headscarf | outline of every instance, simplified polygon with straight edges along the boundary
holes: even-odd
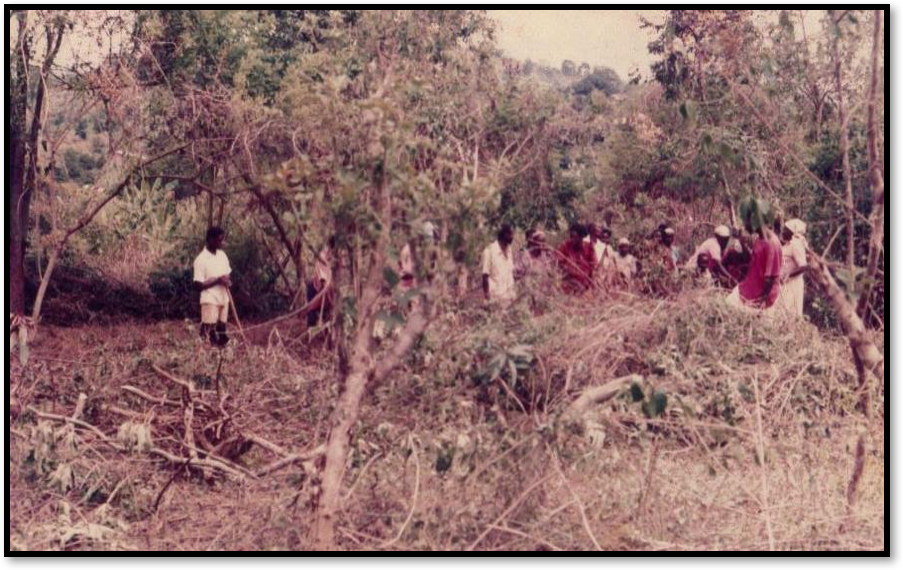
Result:
[[[715,228],[714,233],[716,236],[725,237],[730,237],[730,229],[725,225],[720,225]]]
[[[787,229],[791,231],[793,235],[792,240],[798,240],[804,247],[808,247],[807,241],[805,236],[807,228],[807,224],[803,221],[797,218],[795,218],[788,221],[784,224]]]

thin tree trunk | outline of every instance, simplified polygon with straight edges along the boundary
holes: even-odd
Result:
[[[868,415],[868,395],[867,382],[869,373],[873,374],[878,381],[884,384],[884,357],[870,337],[865,327],[845,293],[837,284],[824,262],[814,253],[810,251],[808,255],[809,272],[813,281],[821,290],[827,298],[841,324],[844,333],[850,344],[859,379],[859,387],[861,394],[859,405]]]
[[[9,104],[10,160],[9,166],[10,180],[9,208],[10,216],[10,226],[9,231],[10,311],[18,315],[25,314],[25,251],[31,195],[25,189],[26,153],[26,122],[28,85],[26,56],[29,52],[26,30],[28,11],[22,10],[17,15],[18,35],[14,57],[14,74],[10,79],[9,91],[10,95]]]
[[[884,209],[885,197],[883,169],[878,152],[878,132],[876,115],[877,109],[879,68],[878,63],[882,36],[883,10],[874,10],[873,43],[871,57],[871,73],[867,114],[867,140],[869,163],[869,176],[872,188],[872,210],[870,216],[871,227],[868,258],[864,286],[857,307],[857,313],[861,319],[865,319],[877,276],[880,256],[883,250],[884,234]]]
[[[853,213],[855,206],[853,194],[852,179],[849,151],[849,117],[844,103],[842,73],[842,61],[839,54],[840,32],[840,21],[836,20],[833,43],[834,77],[837,96],[838,111],[840,122],[840,148],[842,159],[843,180],[845,185],[846,215],[846,261],[848,274],[847,287],[851,295],[855,290],[855,226]]]

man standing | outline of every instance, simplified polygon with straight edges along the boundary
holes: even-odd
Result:
[[[194,287],[200,294],[201,316],[200,336],[215,346],[223,347],[227,344],[226,325],[229,310],[230,296],[227,288],[231,286],[231,269],[227,255],[222,249],[225,237],[225,231],[217,225],[207,230],[205,247],[194,261],[193,268]]]
[[[518,257],[515,268],[515,277],[519,280],[531,279],[545,273],[548,269],[549,263],[545,233],[540,229],[529,229],[526,234],[527,241],[526,248]]]
[[[660,231],[660,241],[662,262],[669,273],[673,274],[677,274],[680,258],[680,249],[674,244],[675,240],[675,230],[670,227],[666,227]]]
[[[751,197],[741,209],[746,232],[757,236],[752,249],[752,257],[746,278],[732,291],[727,302],[735,306],[750,307],[763,310],[770,309],[775,303],[780,293],[780,279],[783,261],[783,256],[780,241],[775,233],[768,228],[767,217],[768,205]]]
[[[500,303],[505,306],[516,298],[516,292],[514,278],[514,256],[511,246],[514,237],[513,230],[509,225],[504,224],[497,233],[497,240],[485,248],[482,255],[482,286],[484,294],[486,300]]]

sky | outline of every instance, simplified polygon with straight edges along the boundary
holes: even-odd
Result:
[[[640,27],[642,17],[656,24],[664,23],[666,10],[489,10],[489,14],[497,24],[497,44],[508,56],[521,60],[529,59],[558,67],[564,59],[570,59],[578,65],[582,62],[613,68],[625,82],[631,70],[638,69],[644,78],[651,76],[650,66],[654,59],[648,52],[648,43],[654,39],[654,31]],[[819,10],[804,10],[803,15],[810,34],[820,31],[819,21],[823,12]],[[777,17],[775,11],[757,13],[755,17],[763,23]]]
[[[630,72],[636,68],[645,78],[650,76],[649,67],[654,59],[648,52],[647,45],[654,37],[654,31],[640,28],[642,17],[658,25],[666,19],[666,10],[488,10],[489,14],[497,24],[496,44],[509,56],[521,60],[531,59],[536,62],[558,67],[565,58],[579,64],[584,61],[592,66],[600,65],[613,68],[625,82]],[[78,59],[92,59],[92,54],[100,55],[109,45],[100,48],[94,43],[70,34],[66,37],[57,62],[64,65]],[[808,10],[804,12],[810,34],[819,29],[820,10]],[[15,21],[13,19],[9,36],[10,46],[15,43]],[[123,11],[107,10],[108,15],[117,15]],[[115,39],[110,39],[115,44],[120,43]]]
[[[584,61],[592,66],[601,65],[613,68],[625,81],[631,69],[638,69],[645,76],[649,76],[649,67],[653,60],[647,50],[647,45],[653,38],[652,30],[640,29],[640,18],[644,17],[655,23],[661,23],[665,17],[665,11],[659,10],[490,10],[489,14],[497,23],[497,44],[509,56],[520,60],[531,59],[536,62],[542,62],[558,67],[563,59],[572,59],[577,65]]]

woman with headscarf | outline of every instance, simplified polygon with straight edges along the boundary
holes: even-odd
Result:
[[[788,315],[795,317],[803,317],[805,283],[804,285],[804,274],[807,268],[807,259],[806,255],[807,245],[805,236],[807,224],[799,219],[791,219],[784,224],[781,237],[783,242],[782,251],[783,258],[779,304],[781,309]]]

